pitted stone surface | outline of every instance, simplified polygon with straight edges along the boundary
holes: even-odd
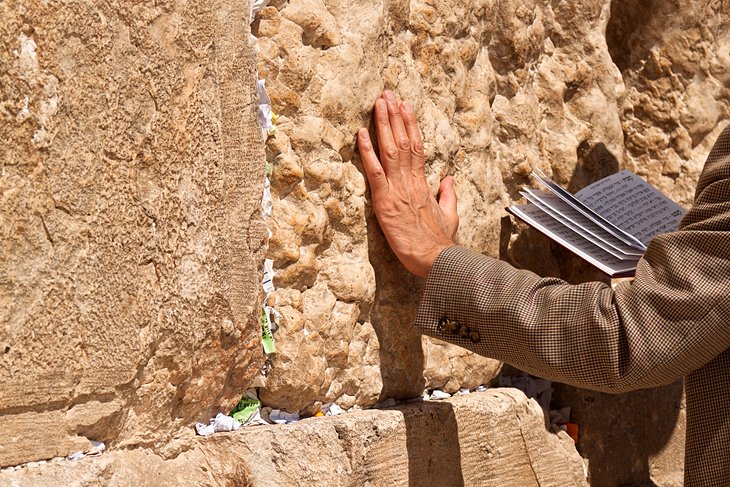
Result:
[[[272,358],[263,397],[268,404],[293,410],[313,407],[318,402],[337,401],[345,406],[371,404],[388,397],[410,397],[424,388],[443,388],[449,392],[491,381],[501,364],[413,334],[410,325],[423,283],[405,273],[386,246],[369,206],[369,195],[353,141],[357,128],[368,125],[373,102],[385,86],[413,103],[426,142],[427,176],[434,190],[443,175],[455,176],[460,212],[458,243],[546,275],[561,276],[575,282],[606,277],[508,216],[503,208],[518,200],[532,169],[539,167],[573,191],[624,167],[636,171],[685,206],[691,203],[694,181],[712,141],[728,117],[728,92],[725,86],[727,31],[710,7],[673,2],[612,2],[424,1],[275,0],[258,15],[252,30],[258,38],[260,75],[265,77],[278,119],[278,132],[267,144],[274,198],[269,257],[275,260],[277,293],[271,299],[284,316],[276,335],[281,351]]]
[[[265,237],[259,209],[265,164],[255,113],[255,57],[248,44],[247,13],[234,2],[213,2],[200,5],[174,1],[151,4],[28,1],[3,3],[0,7],[0,164],[0,360],[0,465],[10,465],[88,449],[90,439],[104,441],[109,447],[143,445],[174,451],[173,437],[192,435],[191,424],[235,403],[262,363],[257,305]]]

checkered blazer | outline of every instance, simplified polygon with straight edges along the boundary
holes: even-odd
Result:
[[[730,486],[730,127],[724,130],[709,155],[697,186],[694,205],[684,218],[679,231],[655,237],[638,265],[634,281],[620,283],[615,290],[599,281],[572,286],[557,278],[544,278],[456,245],[440,253],[429,275],[415,322],[424,334],[463,346],[481,355],[499,359],[535,375],[584,388],[615,393],[668,384],[685,377],[687,416],[685,486]]]

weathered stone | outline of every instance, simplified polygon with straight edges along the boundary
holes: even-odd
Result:
[[[110,447],[144,445],[170,450],[172,437],[192,435],[191,424],[235,403],[261,365],[258,289],[266,234],[259,210],[264,174],[264,156],[255,114],[255,58],[248,44],[247,13],[237,2],[209,2],[199,5],[176,1],[148,4],[29,1],[4,3],[0,8],[0,135],[1,143],[0,210],[0,345],[0,465],[10,465],[88,449],[90,439],[105,441]]]
[[[337,401],[341,406],[371,405],[389,397],[410,398],[431,387],[451,391],[491,381],[502,364],[418,335],[410,326],[423,282],[405,274],[379,232],[354,144],[354,131],[368,124],[373,101],[386,86],[414,105],[426,142],[428,180],[434,190],[444,174],[455,176],[460,205],[459,243],[543,274],[576,282],[605,277],[504,213],[537,165],[573,191],[624,166],[635,171],[687,207],[703,160],[729,115],[730,41],[726,13],[715,12],[723,3],[641,0],[565,2],[474,1],[272,0],[254,22],[261,77],[266,77],[279,129],[266,145],[274,200],[268,256],[275,260],[277,292],[268,301],[283,314],[276,336],[278,353],[269,357],[262,399],[272,406],[312,413],[322,402]],[[266,243],[258,208],[264,169],[254,111],[254,61],[249,47],[246,5],[221,0],[197,5],[174,1],[134,5],[34,1],[2,4],[0,32],[1,245],[0,288],[0,434],[0,466],[85,449],[89,438],[105,440],[114,451],[98,463],[129,454],[130,469],[154,463],[163,478],[192,483],[237,482],[246,475],[236,462],[186,475],[183,462],[204,463],[190,442],[191,423],[230,407],[261,366],[258,320],[258,271]],[[680,476],[682,415],[667,406],[678,419],[649,472],[656,483],[671,483]],[[576,406],[584,427],[582,449],[595,459],[603,435],[589,432],[602,416]],[[619,424],[615,438],[630,437],[631,455],[641,457],[640,430]],[[119,473],[118,483],[143,483],[138,474]],[[620,482],[645,482],[621,469]],[[639,416],[645,409],[639,393],[631,404]],[[116,475],[113,465],[88,474]],[[155,453],[117,449],[148,445]],[[405,446],[421,461],[418,441]],[[183,459],[167,468],[163,458]],[[636,460],[615,457],[627,466]]]
[[[571,419],[579,425],[579,438],[578,447],[587,465],[591,487],[610,487],[618,485],[634,485],[651,484],[669,487],[679,487],[683,485],[684,438],[686,417],[681,381],[674,384],[655,389],[642,390],[620,395],[611,395],[556,384],[554,398],[558,403],[572,406]]]
[[[343,342],[378,343],[378,355],[351,356],[344,369],[333,363],[316,367],[319,390],[311,385],[312,374],[297,374],[301,364],[281,350],[272,360],[263,398],[276,405],[297,408],[320,401],[340,400],[365,405],[389,396],[408,397],[418,395],[424,387],[445,387],[450,390],[491,381],[500,367],[498,363],[434,343],[426,362],[419,337],[409,328],[422,283],[408,276],[389,251],[365,202],[364,181],[353,144],[355,129],[367,123],[374,100],[385,84],[413,102],[422,125],[429,162],[429,181],[435,189],[443,174],[455,174],[462,209],[460,242],[496,256],[505,237],[502,226],[503,209],[537,163],[557,154],[566,172],[574,166],[579,138],[603,139],[620,153],[622,138],[615,93],[619,77],[606,49],[595,49],[587,60],[579,46],[606,44],[602,32],[609,14],[605,2],[593,2],[579,8],[585,15],[564,14],[544,5],[441,2],[437,7],[419,2],[381,6],[379,2],[353,3],[342,0],[326,2],[289,2],[266,8],[253,28],[260,47],[259,71],[267,80],[275,111],[282,114],[276,136],[269,142],[274,198],[269,255],[275,262],[279,289],[328,288],[338,302],[352,303],[360,309],[348,319],[333,320],[325,313],[303,318],[326,322],[330,335]],[[301,320],[287,311],[276,336],[280,343],[289,341],[299,357],[328,357],[337,343],[310,337],[287,319]],[[566,82],[585,87],[586,102],[574,97],[575,114],[563,101]],[[553,47],[550,34],[563,15],[569,26],[565,48]],[[346,392],[350,366],[356,378],[377,389]],[[595,114],[596,105],[614,106],[608,117],[605,108]]]
[[[327,285],[339,300],[360,304],[362,322],[371,321],[380,342],[380,362],[370,373],[382,374],[383,395],[408,396],[442,373],[428,367],[419,380],[424,362],[415,337],[404,338],[421,284],[405,276],[387,249],[362,195],[351,193],[340,181],[345,170],[363,184],[352,136],[359,126],[367,125],[374,99],[385,86],[413,102],[426,140],[429,180],[434,189],[445,174],[454,174],[460,202],[461,226],[458,239],[462,244],[549,275],[560,275],[573,280],[604,277],[519,225],[505,224],[503,208],[519,197],[518,190],[530,182],[528,174],[537,165],[574,191],[624,166],[637,171],[684,204],[690,203],[691,187],[681,181],[694,176],[721,119],[727,118],[727,108],[714,100],[725,93],[709,71],[720,72],[722,50],[693,43],[722,40],[712,29],[685,31],[684,25],[702,25],[698,18],[709,13],[698,4],[676,20],[668,31],[653,7],[635,2],[614,5],[615,20],[609,25],[611,3],[605,0],[554,4],[535,2],[402,2],[398,3],[300,0],[268,6],[253,27],[260,44],[259,71],[268,81],[275,111],[285,115],[277,136],[269,142],[275,195],[272,242],[287,242],[268,249],[277,266],[279,288]],[[285,393],[276,375],[297,367],[285,354],[273,358],[267,397],[283,405],[298,388],[289,382]],[[657,68],[626,47],[643,38],[662,38],[661,49],[650,51]],[[452,360],[466,362],[452,371],[485,367],[480,381],[488,383],[498,368],[474,357],[450,355]],[[666,144],[671,135],[680,152],[661,152],[662,167],[644,160]],[[685,83],[644,71],[680,69]],[[307,355],[320,356],[324,345],[301,341]],[[637,112],[647,129],[625,148],[624,133],[631,137],[638,131]],[[683,128],[672,135],[663,131],[667,117]],[[352,342],[351,322],[333,333]],[[650,16],[655,29],[637,29],[639,18]],[[377,287],[361,270],[370,264],[375,268]],[[659,10],[673,13],[680,5],[676,2]],[[451,388],[466,378],[451,375]],[[323,223],[317,208],[326,208],[327,221]],[[288,340],[286,323],[282,324],[281,340]],[[686,99],[674,109],[668,100]],[[619,69],[624,69],[629,83],[628,91]],[[309,232],[311,225],[328,231]],[[313,402],[323,398],[315,394],[307,398]],[[362,397],[377,397],[377,390]],[[665,173],[675,182],[669,187]],[[331,390],[328,381],[320,391]]]
[[[612,7],[612,18],[607,31],[608,48],[621,71],[626,85],[626,95],[620,107],[623,131],[625,135],[628,166],[684,206],[689,206],[693,198],[695,184],[707,153],[730,115],[730,87],[727,55],[730,42],[727,4],[723,13],[718,10],[723,4],[712,5],[699,2],[615,1]]]
[[[275,111],[283,115],[278,134],[268,143],[274,192],[273,239],[268,255],[275,260],[281,297],[294,289],[327,297],[327,312],[286,311],[276,338],[295,344],[273,356],[263,396],[270,403],[292,409],[334,400],[347,404],[370,404],[388,397],[410,397],[427,388],[457,389],[492,380],[500,364],[418,336],[409,329],[422,282],[407,275],[385,244],[364,195],[341,183],[346,172],[359,187],[365,184],[354,144],[354,131],[368,124],[373,101],[385,86],[414,105],[426,143],[428,181],[434,190],[444,174],[455,176],[461,222],[458,239],[464,245],[544,275],[559,276],[576,283],[607,277],[527,227],[508,218],[503,208],[520,199],[519,189],[532,183],[528,174],[538,166],[573,192],[624,167],[635,171],[686,207],[691,203],[694,184],[711,143],[729,118],[728,19],[706,3],[590,0],[585,2],[449,1],[298,1],[270,3],[253,27],[260,46],[259,71],[268,81]],[[351,353],[347,363],[332,359],[298,375],[298,365],[333,356],[332,348],[348,342]],[[307,320],[326,324],[333,341],[307,337]],[[359,308],[331,319],[339,302]],[[361,382],[357,394],[350,391],[351,379]],[[374,284],[365,268],[374,267]],[[326,228],[314,234],[305,229]]]
[[[376,485],[486,485],[587,486],[582,460],[575,450],[571,439],[564,433],[554,434],[546,431],[543,412],[535,402],[513,389],[496,389],[442,401],[418,403],[382,410],[359,411],[334,417],[308,419],[294,424],[251,427],[192,441],[188,450],[174,458],[166,460],[146,450],[118,451],[74,462],[60,461],[38,467],[0,473],[0,483],[21,486],[42,485],[96,485],[101,479],[109,486],[136,485],[144,486],[227,485],[279,486],[338,485],[349,486]]]

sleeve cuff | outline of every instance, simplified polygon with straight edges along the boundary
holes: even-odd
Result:
[[[427,278],[422,298],[419,303],[414,325],[423,333],[432,337],[453,343],[472,350],[478,349],[482,338],[477,329],[466,322],[465,310],[470,306],[468,293],[463,292],[464,286],[479,285],[470,283],[475,277],[475,269],[483,269],[497,260],[459,246],[453,246],[445,249],[438,255]]]

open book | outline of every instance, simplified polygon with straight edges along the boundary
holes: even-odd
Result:
[[[539,191],[526,188],[521,194],[530,203],[508,207],[507,211],[595,266],[611,277],[633,276],[638,261],[644,253],[651,239],[658,234],[677,230],[685,212],[682,208],[637,175],[625,170],[602,179],[586,187],[574,195],[564,189],[539,170],[532,174],[548,191]]]

